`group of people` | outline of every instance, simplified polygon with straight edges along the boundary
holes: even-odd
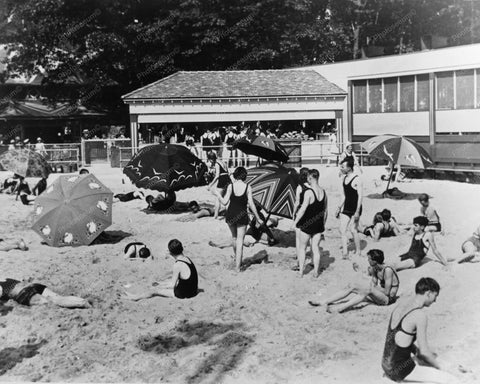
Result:
[[[21,199],[20,200],[24,205],[28,205],[35,200],[35,198],[45,191],[47,187],[47,177],[43,176],[36,184],[32,190],[28,183],[25,179],[25,177],[14,173],[14,175],[5,179],[0,187],[0,192],[14,195],[16,196],[15,200]]]

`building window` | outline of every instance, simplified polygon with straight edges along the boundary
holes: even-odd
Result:
[[[429,74],[425,74],[421,75],[416,75],[417,85],[417,111],[429,111],[429,100],[430,102],[429,93]]]
[[[415,80],[414,76],[405,76],[400,78],[400,112],[409,112],[415,110],[415,93],[414,80]]]
[[[397,92],[398,80],[397,76],[392,78],[384,78],[384,112],[398,112],[398,96]]]
[[[474,77],[474,70],[464,70],[460,71],[456,71],[456,109],[469,109],[474,108],[474,94],[475,90]]]
[[[453,72],[451,71],[449,72],[436,73],[437,85],[437,109],[454,109],[454,81]]]
[[[357,81],[353,82],[353,91],[354,109],[354,113],[367,113],[367,84],[366,79],[362,81]]]
[[[479,108],[480,108],[480,69],[477,69],[476,72],[476,107]]]
[[[368,112],[373,113],[382,113],[382,79],[371,79],[368,84],[369,88],[368,102],[369,100]]]

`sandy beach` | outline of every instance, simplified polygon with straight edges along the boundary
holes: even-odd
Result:
[[[268,251],[268,263],[250,265],[244,272],[235,273],[231,256],[233,250],[214,248],[208,245],[209,240],[229,239],[229,232],[224,220],[205,218],[192,222],[176,221],[182,214],[146,214],[144,201],[114,202],[113,224],[106,232],[124,236],[118,243],[76,247],[53,248],[42,244],[39,236],[31,230],[33,206],[24,206],[12,196],[1,194],[1,238],[23,237],[31,250],[2,252],[0,259],[1,276],[43,283],[60,293],[82,296],[92,301],[93,308],[69,310],[53,306],[25,307],[11,301],[0,306],[0,381],[223,383],[386,383],[380,364],[391,307],[367,306],[340,314],[328,314],[323,307],[309,307],[308,300],[319,291],[324,295],[343,286],[358,275],[352,268],[352,263],[341,259],[340,235],[334,213],[342,192],[337,168],[320,166],[320,184],[326,189],[329,199],[329,214],[321,263],[322,272],[316,280],[310,271],[302,280],[291,268],[295,265],[295,239],[290,220],[282,219],[275,233],[281,242],[272,247],[260,244],[246,250],[245,259],[263,250]],[[411,294],[418,279],[427,276],[435,278],[441,285],[441,292],[436,304],[429,308],[429,338],[431,347],[467,382],[480,381],[480,311],[478,294],[480,263],[453,265],[447,268],[431,259],[418,269],[400,272],[400,296]],[[365,167],[363,176],[365,196],[362,223],[369,225],[375,212],[388,207],[400,223],[410,223],[420,210],[417,194],[428,193],[440,216],[445,233],[434,237],[444,257],[459,255],[462,243],[480,223],[480,185],[434,180],[418,180],[392,185],[409,194],[404,200],[381,199],[385,184],[379,180],[383,167]],[[176,237],[185,245],[185,254],[193,260],[199,270],[201,291],[195,299],[181,300],[157,298],[136,302],[120,299],[126,287],[133,291],[147,287],[169,275],[174,261],[167,253],[167,242]],[[372,248],[383,249],[387,262],[407,251],[410,244],[410,235],[403,235],[375,242],[362,236],[363,253]],[[133,188],[121,170],[104,166],[95,166],[89,169],[115,193],[128,192]],[[154,261],[124,261],[123,249],[130,241],[142,241],[152,249]],[[177,201],[213,202],[213,196],[203,187],[177,192]]]

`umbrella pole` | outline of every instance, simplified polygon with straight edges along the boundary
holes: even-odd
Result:
[[[385,191],[386,192],[387,192],[392,178],[394,170],[394,165],[396,164],[392,163],[392,167],[391,171],[387,185],[387,187]]]

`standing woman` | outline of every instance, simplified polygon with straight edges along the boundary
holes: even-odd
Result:
[[[293,209],[294,215],[293,219],[295,220],[299,210],[303,203],[304,199],[304,195],[307,189],[309,189],[309,185],[307,181],[308,175],[308,168],[304,167],[299,170],[299,183],[296,189],[296,196]],[[297,227],[295,230],[296,240],[296,250],[297,256],[299,253],[298,248],[300,244],[300,231]],[[297,263],[297,266],[293,267],[293,271],[299,270],[299,267]],[[298,258],[296,262],[298,263]]]
[[[325,229],[325,224],[327,217],[327,195],[323,188],[320,187],[318,182],[319,178],[319,172],[315,168],[308,171],[307,180],[310,188],[305,191],[302,205],[294,221],[295,226],[299,229],[299,244],[297,248],[297,255],[299,262],[300,272],[300,276],[303,277],[304,269],[306,248],[310,239],[313,256],[314,266],[314,277],[318,277],[319,273],[320,259],[321,255],[320,248],[320,242],[322,239],[322,235]]]
[[[233,127],[230,127],[226,136],[225,139],[226,148],[229,154],[228,163],[228,167],[233,166],[233,167],[237,165],[236,156],[236,154],[237,150],[232,147],[237,137],[236,133],[234,132]]]
[[[257,223],[261,223],[262,221],[259,215],[253,200],[251,187],[245,183],[247,175],[247,170],[243,167],[237,167],[233,174],[234,182],[227,187],[225,197],[221,196],[217,189],[212,191],[217,197],[221,203],[225,205],[229,204],[225,216],[225,220],[228,225],[232,235],[232,244],[235,255],[236,267],[237,271],[240,271],[243,257],[243,245],[247,226],[249,222],[248,211],[248,207],[253,213]]]
[[[208,153],[207,157],[210,164],[210,169],[209,171],[213,178],[208,187],[209,190],[213,188],[218,191],[221,195],[225,195],[225,190],[230,183],[231,185],[231,180],[229,175],[228,170],[221,162],[217,160],[216,152],[212,151]],[[218,198],[215,202],[214,218],[218,220],[218,215],[220,207],[220,201]]]

